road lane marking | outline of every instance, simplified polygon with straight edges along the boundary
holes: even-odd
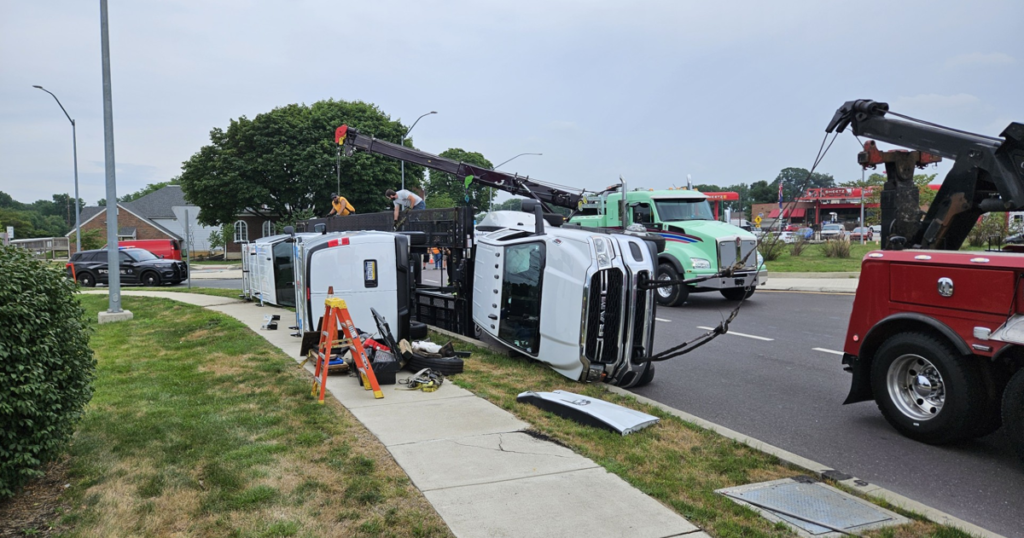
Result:
[[[655,317],[656,321],[665,322],[671,322],[671,320],[659,318]]]
[[[760,336],[752,335],[733,331],[729,330],[726,334],[734,335],[764,341],[774,341],[774,339]],[[699,326],[697,328],[705,330],[715,330],[711,327]]]
[[[844,355],[844,352],[838,351],[822,348],[812,348],[812,350],[838,355]]]

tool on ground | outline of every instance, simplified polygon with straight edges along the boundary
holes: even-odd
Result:
[[[400,390],[421,390],[424,392],[433,392],[439,389],[444,381],[444,376],[440,373],[434,370],[428,368],[424,368],[409,378],[398,381],[403,385],[407,385],[407,388]]]
[[[318,383],[319,385],[319,403],[324,404],[325,386],[328,373],[332,347],[336,344],[349,347],[352,351],[353,361],[358,372],[362,384],[366,390],[372,390],[376,399],[383,398],[383,394],[379,386],[359,336],[343,299],[330,296],[325,302],[326,308],[321,331],[321,339],[318,347],[312,394],[316,395]],[[339,327],[344,337],[341,341],[337,339]]]
[[[264,323],[261,327],[262,330],[277,330],[277,323],[280,319],[280,315],[264,315]]]

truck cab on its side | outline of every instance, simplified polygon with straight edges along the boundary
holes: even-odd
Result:
[[[603,381],[626,387],[648,384],[654,376],[654,364],[643,360],[652,353],[655,308],[654,291],[640,289],[639,283],[653,277],[656,265],[657,247],[639,237],[622,234],[609,234],[583,228],[545,226],[542,220],[523,212],[495,211],[488,214],[477,227],[473,291],[473,319],[482,331],[512,350],[547,364],[562,375],[578,381]]]
[[[626,192],[627,219],[630,223],[641,225],[649,232],[663,236],[666,241],[665,249],[659,256],[657,266],[657,279],[662,280],[686,279],[719,273],[724,268],[743,263],[731,277],[715,278],[691,285],[659,288],[656,295],[659,304],[667,306],[681,306],[692,292],[719,291],[727,300],[738,300],[749,297],[754,293],[756,287],[767,282],[767,271],[760,255],[756,251],[757,238],[753,233],[715,219],[705,195],[693,190],[636,190]],[[588,199],[569,223],[587,227],[612,227],[621,226],[620,204],[622,191],[602,193]]]

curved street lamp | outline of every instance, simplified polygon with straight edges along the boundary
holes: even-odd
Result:
[[[81,251],[81,243],[79,195],[77,161],[77,147],[76,124],[75,120],[71,118],[57,97],[51,92],[39,85],[33,85],[33,87],[41,90],[51,95],[57,102],[71,124],[73,133],[73,151],[74,171],[75,193],[75,204],[76,208],[75,212],[76,234],[76,252]]]
[[[411,126],[400,139],[400,145],[404,146],[404,141],[408,136],[408,135],[422,118],[429,115],[437,114],[437,111],[431,111],[418,117]],[[401,173],[402,189],[406,188],[405,187],[404,180],[404,160],[401,161]]]
[[[496,170],[499,167],[521,156],[528,155],[532,155],[541,156],[543,153],[521,153],[508,159],[497,165],[492,166],[492,170]],[[491,191],[490,196],[489,210],[493,210],[493,187],[490,188]]]

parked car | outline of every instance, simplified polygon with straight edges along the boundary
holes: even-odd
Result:
[[[873,230],[869,227],[856,227],[850,232],[849,236],[851,240],[860,241],[862,237],[867,241],[872,241],[874,236]]]
[[[778,234],[780,240],[785,243],[796,243],[796,237],[795,232],[789,231],[783,231]]]
[[[188,269],[186,264],[180,260],[162,259],[148,251],[140,248],[119,249],[121,284],[140,284],[148,286],[156,286],[166,283],[173,285],[178,284],[188,278]],[[107,249],[76,252],[66,265],[67,275],[86,287],[92,287],[98,284],[108,284]]]
[[[809,227],[799,227],[795,232],[795,237],[799,239],[809,240],[813,239],[814,235],[814,230]]]
[[[880,235],[881,235],[881,224],[878,224],[870,226],[871,231],[872,230],[873,234]]]
[[[839,239],[845,238],[847,234],[843,225],[836,223],[829,223],[824,225],[823,223],[820,234],[822,240]]]

